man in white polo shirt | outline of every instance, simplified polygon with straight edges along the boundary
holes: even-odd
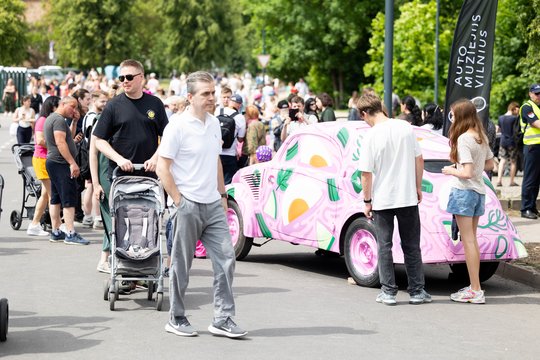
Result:
[[[208,330],[213,334],[236,338],[248,334],[231,320],[235,313],[235,307],[232,289],[232,284],[235,265],[235,256],[226,218],[227,198],[224,185],[222,167],[220,159],[221,147],[221,129],[217,118],[212,115],[215,104],[215,87],[212,75],[206,72],[199,71],[189,75],[187,79],[187,98],[190,105],[181,115],[174,115],[165,130],[161,141],[157,166],[157,173],[166,191],[172,199],[177,210],[173,216],[174,234],[170,275],[170,319],[165,327],[166,331],[182,336],[196,336],[197,332],[186,319],[184,299],[189,280],[189,274],[197,240],[201,239],[214,268],[214,319]]]

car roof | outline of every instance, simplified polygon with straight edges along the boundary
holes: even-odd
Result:
[[[356,137],[361,136],[372,128],[365,121],[334,121],[332,122],[325,122],[313,124],[308,126],[300,127],[295,134],[310,134],[318,136],[328,136],[339,139],[340,133],[347,132],[351,137],[354,133]],[[421,148],[424,159],[448,160],[450,149],[448,139],[438,133],[428,129],[411,125]],[[389,121],[403,121],[405,120],[392,119]]]

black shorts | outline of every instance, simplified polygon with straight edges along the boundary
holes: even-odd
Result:
[[[59,163],[46,159],[46,168],[50,178],[51,184],[50,204],[54,205],[59,204],[64,208],[76,207],[77,197],[78,196],[76,178],[71,178],[70,165]]]

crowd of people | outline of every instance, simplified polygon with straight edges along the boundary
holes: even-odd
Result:
[[[12,114],[18,143],[35,142],[33,161],[36,176],[44,185],[26,234],[33,236],[48,236],[50,241],[76,245],[90,244],[75,230],[75,222],[103,231],[103,244],[97,271],[110,273],[110,232],[112,225],[108,199],[113,171],[117,168],[118,175],[133,174],[159,178],[167,194],[170,213],[168,239],[170,290],[170,318],[165,327],[166,331],[182,336],[198,335],[185,316],[184,298],[194,255],[201,245],[212,262],[214,273],[214,318],[209,327],[210,333],[232,337],[241,337],[248,333],[234,322],[235,308],[232,286],[235,259],[224,210],[228,208],[225,188],[239,168],[265,160],[295,131],[319,122],[336,121],[333,98],[325,93],[314,95],[303,79],[287,86],[280,99],[278,84],[267,78],[252,80],[250,76],[224,78],[200,71],[172,78],[168,89],[164,91],[154,73],[145,76],[143,64],[135,60],[126,60],[120,64],[120,76],[111,82],[93,70],[86,76],[72,76],[53,86],[37,83],[31,84],[31,94],[22,98],[22,107],[14,108],[18,90],[8,81],[3,99]],[[443,110],[436,104],[427,104],[422,110],[413,96],[404,96],[389,113],[372,89],[366,88],[360,93],[354,92],[349,102],[349,120],[363,120],[372,127],[363,144],[363,156],[360,162],[366,217],[374,220],[378,230],[379,268],[382,290],[375,301],[394,306],[397,290],[393,273],[392,240],[394,218],[408,226],[399,226],[409,283],[410,304],[431,303],[431,296],[425,291],[420,246],[420,222],[417,205],[422,201],[421,181],[423,169],[423,159],[411,125],[424,127],[442,134]],[[444,174],[452,177],[452,189],[447,211],[455,216],[464,246],[471,285],[451,295],[451,299],[458,302],[485,303],[485,297],[479,281],[479,254],[476,232],[479,217],[484,213],[485,189],[481,174],[494,168],[494,155],[489,145],[488,133],[477,116],[475,106],[469,100],[461,100],[450,106],[452,122],[449,130],[450,160],[455,164],[441,169]],[[521,107],[513,102],[499,121],[501,136],[498,186],[507,161],[510,165],[511,187],[518,167],[519,142],[514,135],[522,132],[525,151],[522,216],[533,219],[537,217],[536,201],[539,183],[540,115],[540,84],[530,86],[530,100]],[[52,229],[50,233],[41,228],[40,219],[48,205]],[[394,167],[398,156],[406,166]],[[400,147],[387,147],[385,143],[400,144]],[[142,170],[135,170],[134,164],[143,164]],[[389,193],[401,194],[399,198],[388,197]],[[86,162],[80,155],[88,152]]]

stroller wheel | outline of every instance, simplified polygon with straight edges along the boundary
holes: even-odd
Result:
[[[2,342],[6,341],[7,337],[8,327],[9,313],[9,309],[8,300],[4,298],[3,298],[1,299],[0,300],[0,342]]]
[[[104,301],[106,301],[110,298],[109,297],[110,279],[105,279],[104,282],[103,297]]]
[[[149,281],[148,281],[147,298],[148,301],[152,300],[154,291],[155,291],[155,282]]]
[[[15,210],[13,210],[10,215],[10,224],[13,230],[19,230],[21,226],[22,222],[22,215],[19,211]]]
[[[156,296],[156,309],[157,311],[161,311],[163,303],[163,297],[164,297],[162,292],[158,292]]]

